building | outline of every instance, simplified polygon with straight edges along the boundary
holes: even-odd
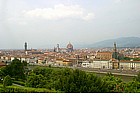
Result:
[[[96,56],[95,57],[96,59],[103,60],[108,60],[112,59],[112,52],[97,52]]]
[[[61,66],[63,66],[63,59],[59,58],[61,59],[56,59],[56,63],[55,61],[56,65]]]
[[[140,61],[136,61],[130,60],[132,61],[126,60],[121,60],[120,63],[120,69],[127,70],[140,70]]]
[[[88,61],[83,61],[81,67],[90,68],[91,67],[91,63]]]
[[[91,64],[91,68],[100,69],[112,69],[112,61],[110,60],[93,60],[93,62]]]
[[[121,55],[123,54],[120,55],[118,51],[117,50],[117,46],[115,41],[114,46],[114,50],[112,54],[112,58],[117,59],[115,60],[120,60],[121,57],[124,57],[122,56]]]
[[[113,58],[112,61],[112,69],[119,69],[120,65],[120,64],[119,60]]]
[[[27,51],[27,45],[28,47],[27,42],[25,42],[24,48],[25,46],[25,51]]]
[[[63,60],[63,66],[72,66],[72,61],[68,60]]]
[[[73,46],[69,41],[69,43],[66,48],[60,48],[59,44],[57,44],[57,47],[54,47],[54,52],[60,53],[73,52]]]
[[[69,41],[69,44],[67,46],[67,50],[68,52],[72,52],[73,50],[73,46]]]

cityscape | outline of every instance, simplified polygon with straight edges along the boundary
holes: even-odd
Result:
[[[112,43],[112,47],[108,48],[99,48],[93,49],[95,48],[75,49],[71,42],[67,44],[65,48],[61,48],[61,47],[58,43],[54,48],[50,49],[29,49],[27,41],[23,46],[24,48],[21,50],[1,50],[0,53],[0,65],[2,66],[10,64],[15,58],[16,58],[22,61],[26,61],[28,64],[33,65],[52,66],[56,66],[77,67],[89,68],[98,69],[106,69],[110,70],[114,69],[119,70],[139,71],[140,69],[140,47],[130,48],[117,48],[117,42]]]
[[[24,42],[22,50],[0,50],[0,88],[1,92],[48,92],[63,92],[67,93],[82,92],[103,93],[109,92],[113,93],[122,92],[139,92],[139,88],[140,60],[140,47],[120,48],[117,47],[117,42],[112,43],[112,47],[104,48],[93,48],[75,49],[73,44],[70,42],[63,48],[58,44],[51,49],[29,49],[28,42]]]
[[[20,0],[6,1],[2,0],[0,4],[0,66],[0,92],[4,93],[8,92],[27,93],[35,92],[48,93],[131,93],[129,92],[136,93],[140,92],[140,39],[139,24],[140,26],[139,9],[140,1],[138,0],[130,1],[132,0],[97,0],[99,1],[91,0],[82,1],[76,0],[67,0],[69,1],[61,0],[38,0],[34,1],[30,0]]]
[[[140,104],[139,94],[140,92],[140,0],[0,0],[0,133],[0,140],[85,140],[140,140],[139,128],[140,124],[140,113],[138,112]]]

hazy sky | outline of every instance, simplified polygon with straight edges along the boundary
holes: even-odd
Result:
[[[22,48],[25,41],[29,42],[29,48],[39,48],[41,47],[46,48],[51,47],[58,43],[64,47],[69,41],[75,44],[83,43],[86,44],[90,44],[102,40],[121,37],[134,36],[140,37],[140,0],[0,0],[0,49]]]

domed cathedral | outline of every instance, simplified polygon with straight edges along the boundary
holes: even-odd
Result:
[[[67,46],[67,50],[68,52],[72,52],[73,50],[73,46],[69,41],[69,44]]]

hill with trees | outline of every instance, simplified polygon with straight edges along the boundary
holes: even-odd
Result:
[[[128,47],[126,48],[133,47],[140,47],[140,38],[138,37],[120,37],[122,38],[111,39],[97,42],[88,46],[90,48],[102,48],[113,47],[113,43],[116,42],[117,43],[117,47],[121,47],[125,48]]]

